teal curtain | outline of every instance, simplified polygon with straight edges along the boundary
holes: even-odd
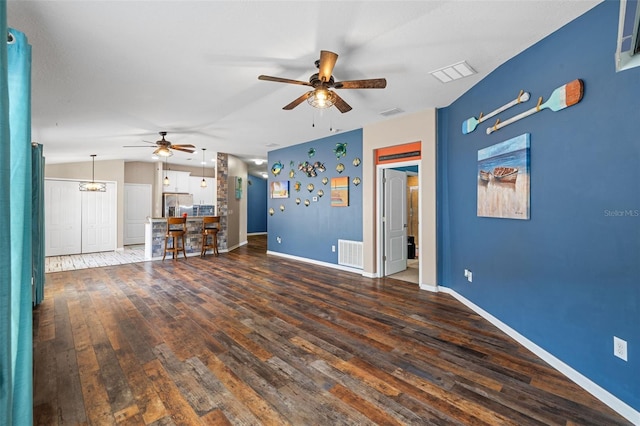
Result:
[[[2,231],[10,236],[0,239],[0,334],[0,421],[8,425],[29,425],[33,424],[32,341],[32,231],[31,224],[32,212],[31,185],[32,179],[30,113],[31,48],[24,34],[12,29],[8,30],[6,25],[6,1],[1,1],[0,6],[0,31],[9,39],[0,45],[0,134],[2,138],[0,145],[0,216],[9,217],[10,227]]]
[[[45,269],[45,252],[44,229],[44,171],[45,161],[43,155],[43,145],[32,142],[31,158],[32,164],[32,193],[31,197],[32,211],[32,253],[33,301],[34,305],[40,304],[44,297]]]

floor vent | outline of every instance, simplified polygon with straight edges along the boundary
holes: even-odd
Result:
[[[338,264],[363,269],[363,243],[359,241],[341,240],[340,238],[338,241]]]

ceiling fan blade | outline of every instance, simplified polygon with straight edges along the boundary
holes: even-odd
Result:
[[[351,110],[353,108],[343,100],[337,93],[333,92],[335,95],[335,100],[334,105],[341,113],[345,113]]]
[[[196,148],[192,145],[173,145],[169,148],[171,149],[186,152],[190,153],[194,153],[196,151],[193,149]],[[191,147],[192,147],[194,148],[190,148]]]
[[[381,89],[386,87],[386,78],[376,78],[378,79],[374,79],[354,80],[337,82],[332,86],[337,89]]]
[[[144,145],[145,146],[139,145],[130,145],[128,146],[123,146],[123,148],[141,147],[150,148],[157,148],[156,146],[152,146]]]
[[[312,85],[308,82],[277,77],[273,77],[264,75],[260,75],[258,78],[259,80],[276,82],[292,84],[311,86]]]
[[[320,57],[318,69],[319,69],[318,76],[319,80],[325,82],[329,82],[330,78],[331,78],[333,69],[337,60],[338,56],[337,54],[329,51],[322,50],[320,53]]]
[[[299,97],[284,107],[282,108],[285,110],[291,110],[300,104],[307,99],[312,95],[313,91],[309,91]]]

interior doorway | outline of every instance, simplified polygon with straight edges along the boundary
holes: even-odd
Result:
[[[420,189],[419,164],[416,160],[398,163],[378,165],[378,198],[379,202],[378,229],[378,251],[379,255],[378,263],[381,276],[389,276],[393,278],[419,284],[421,261],[419,254],[420,238],[419,230],[420,204]],[[403,214],[404,235],[402,239],[402,245],[404,253],[404,266],[399,269],[397,257],[398,249],[397,230],[393,231],[390,227],[397,227],[398,218],[389,218],[389,212],[397,212],[401,210]],[[395,195],[387,194],[390,189],[388,182],[388,176],[391,172],[393,176],[403,175],[403,185],[401,189],[404,195],[401,199]],[[398,209],[397,202],[403,202],[404,209]],[[387,262],[390,258],[395,260],[394,265]],[[394,244],[392,239],[396,239]]]

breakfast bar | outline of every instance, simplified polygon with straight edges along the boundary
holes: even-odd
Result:
[[[163,258],[165,235],[167,227],[167,218],[148,218],[145,227],[145,260],[160,260]],[[202,246],[202,232],[203,216],[189,216],[186,221],[185,250],[187,256],[195,256],[200,255]]]

